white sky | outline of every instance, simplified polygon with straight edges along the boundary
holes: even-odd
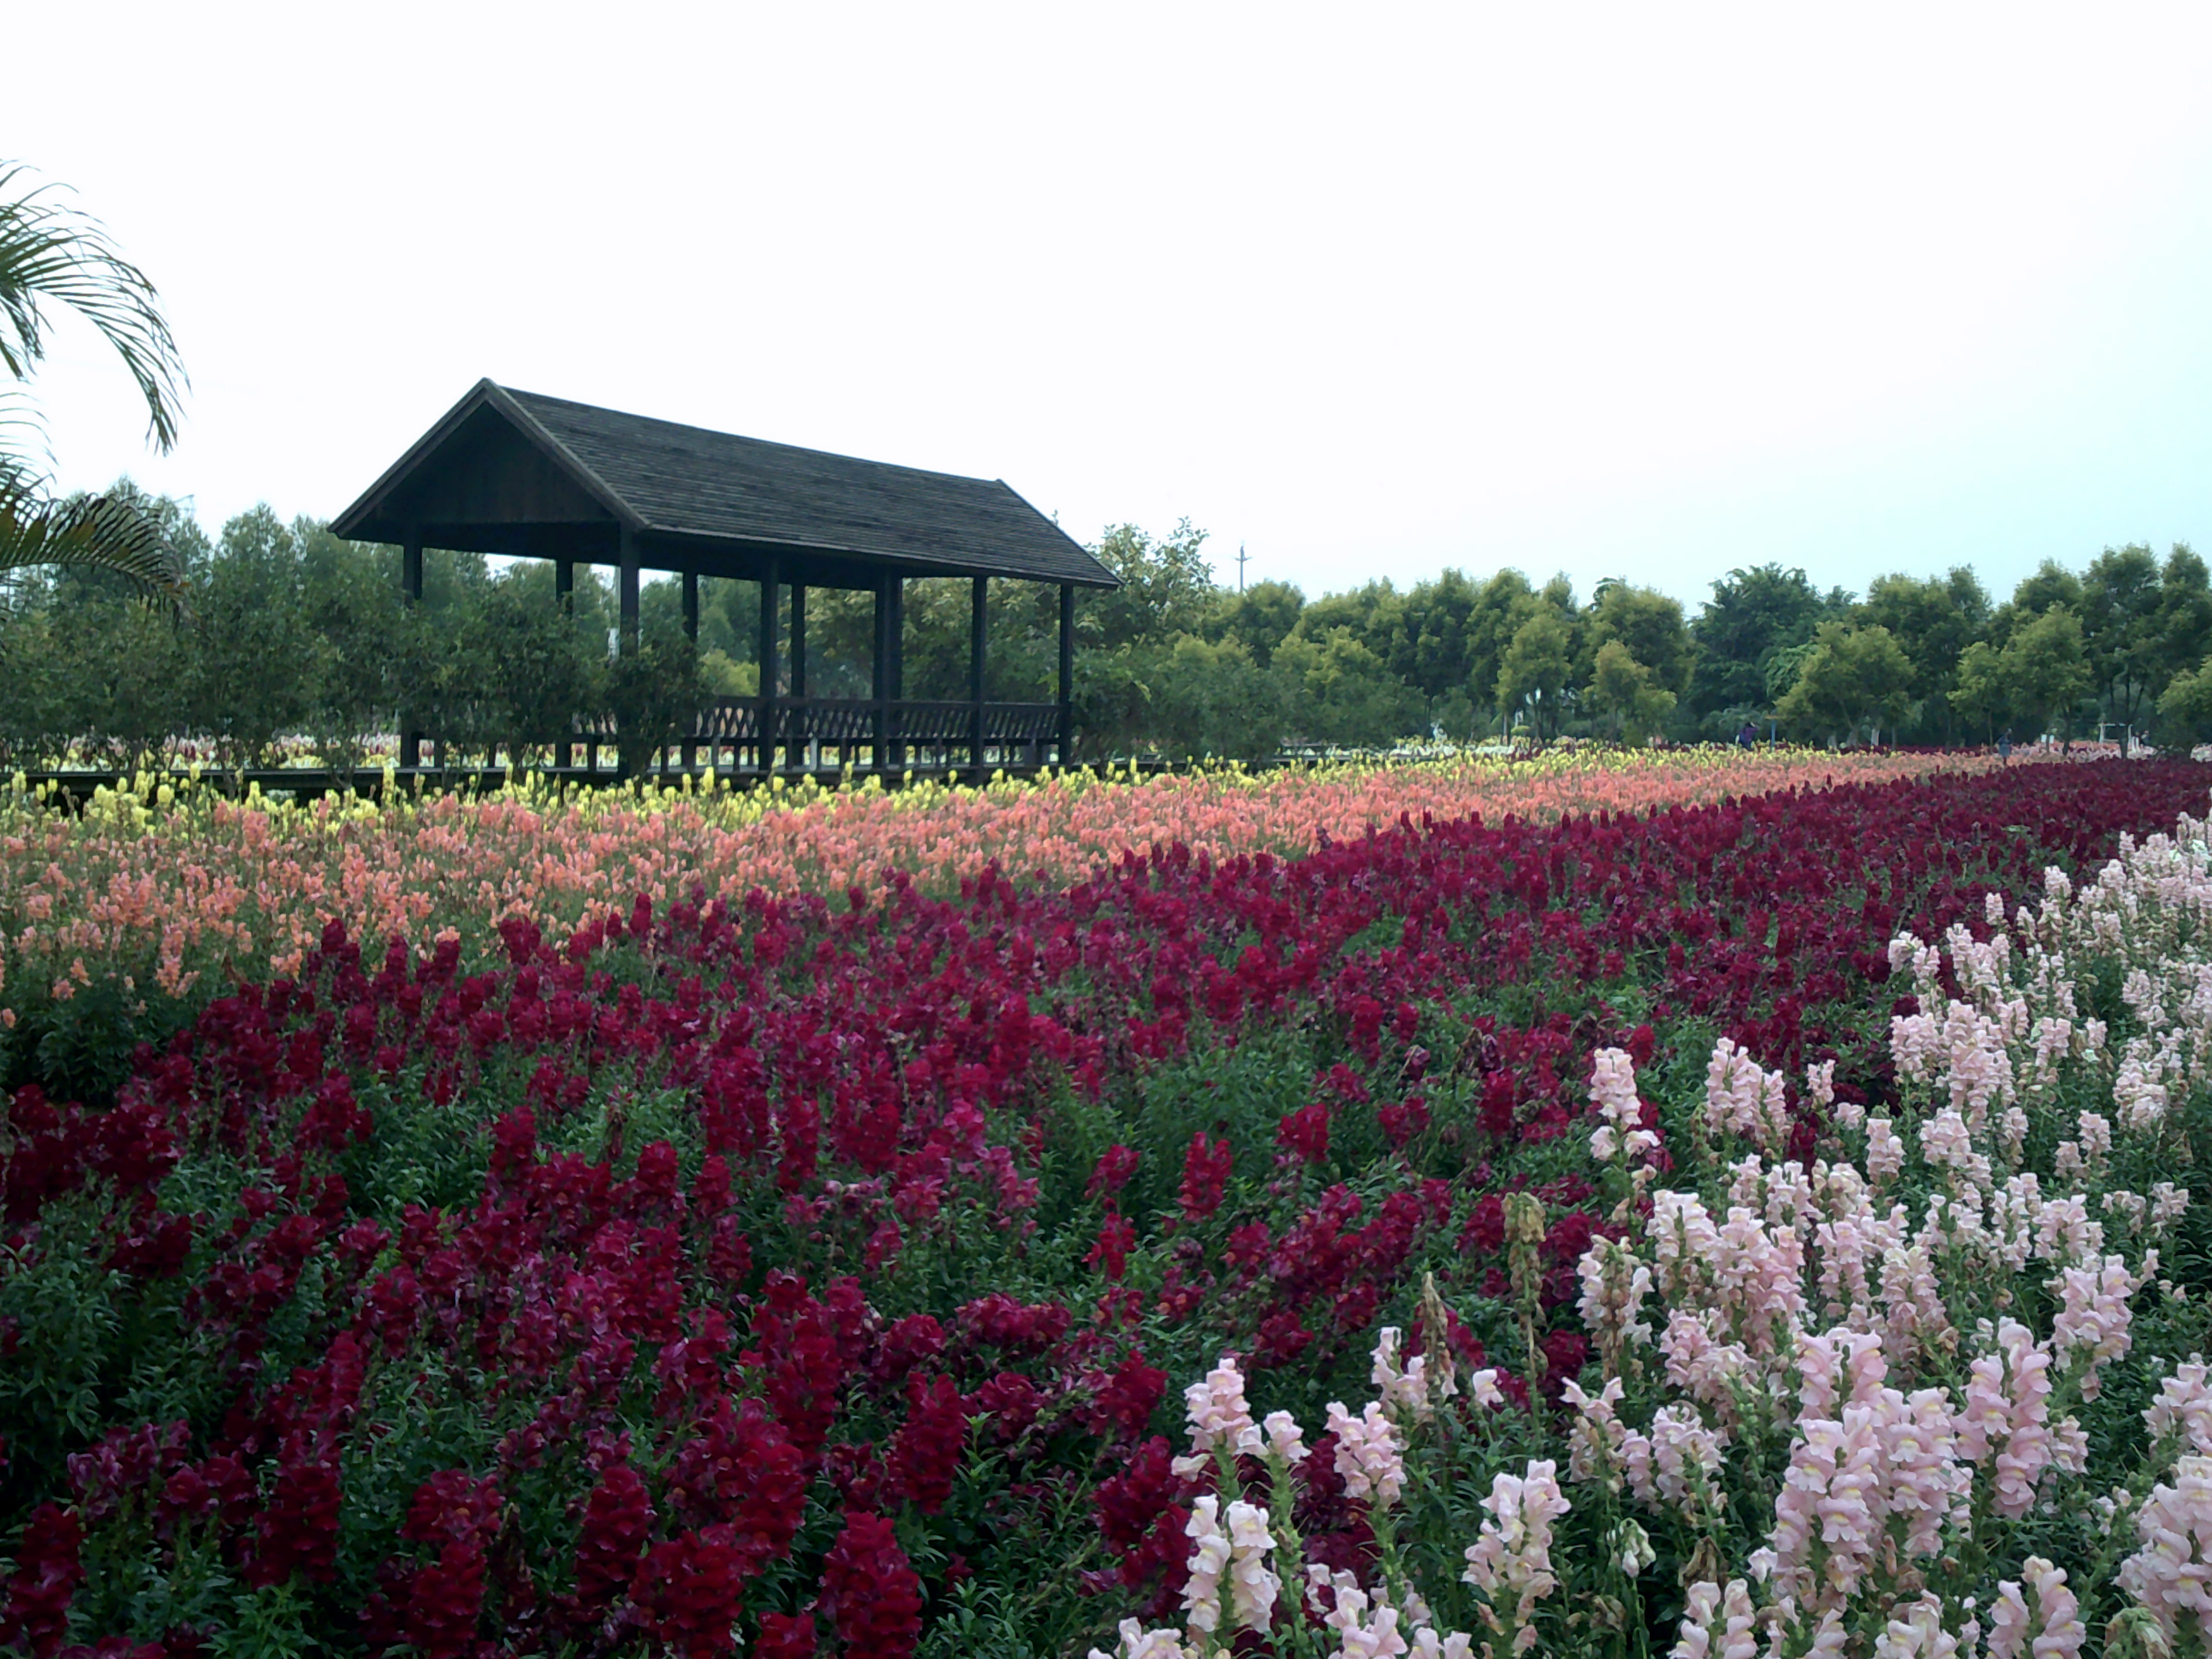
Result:
[[[335,514],[478,378],[788,442],[1006,480],[1086,542],[1109,521],[1208,528],[1219,566],[1322,590],[1503,566],[1652,582],[1695,604],[1729,567],[1775,559],[1855,589],[1880,571],[1972,562],[1999,596],[2045,556],[2078,566],[2109,543],[2191,539],[2212,556],[2212,15],[2197,7],[1212,6],[338,3],[32,3],[14,12],[0,149],[70,185],[161,287],[194,383],[181,445],[152,457],[127,380],[88,332],[65,328],[40,382],[64,483],[97,487],[121,472],[194,501],[209,529],[259,499],[286,514]]]

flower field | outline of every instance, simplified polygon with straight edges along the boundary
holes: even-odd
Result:
[[[2212,862],[2199,828],[2212,768],[2150,762],[1944,771],[1929,761],[1733,757],[1197,780],[740,806],[715,796],[576,808],[527,799],[319,812],[112,801],[81,820],[10,817],[3,887],[17,1078],[0,1146],[0,1639],[33,1653],[872,1654],[1931,1654],[2196,1651],[2212,1587],[2212,1422],[2203,1183]]]
[[[1531,762],[1469,757],[1402,767],[1337,766],[1255,774],[1233,769],[1133,780],[1083,773],[971,789],[924,783],[912,788],[588,794],[565,801],[524,787],[487,798],[243,805],[148,778],[140,792],[106,796],[76,818],[0,799],[0,1005],[125,975],[167,994],[190,992],[202,979],[295,975],[331,919],[358,938],[457,932],[469,957],[495,949],[495,923],[516,916],[556,931],[646,895],[663,908],[702,889],[710,899],[873,889],[892,868],[947,893],[992,868],[1061,884],[1080,880],[1133,848],[1179,844],[1219,857],[1265,851],[1284,857],[1410,819],[1619,812],[1766,791],[1988,767],[1988,757],[1702,750],[1621,757],[1558,750]]]

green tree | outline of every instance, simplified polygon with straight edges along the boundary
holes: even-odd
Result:
[[[2156,705],[2165,742],[2176,746],[2193,745],[2212,740],[2212,660],[2172,676]]]
[[[2153,683],[2160,696],[2177,675],[2193,671],[2212,650],[2212,580],[2204,561],[2185,544],[2174,544],[2162,566],[2157,623],[2157,639],[2152,669]]]
[[[1508,699],[1501,690],[1500,674],[1505,654],[1536,595],[1523,573],[1510,568],[1496,573],[1479,587],[1466,629],[1468,670],[1463,687],[1471,704],[1495,711],[1500,737],[1509,730]]]
[[[2027,721],[2030,729],[2021,735],[2031,738],[2057,720],[2063,735],[2070,735],[2074,707],[2094,689],[2094,677],[2079,620],[2069,606],[2057,603],[2032,620],[2015,628],[2002,653],[2002,665],[2014,714]]]
[[[1588,694],[1589,704],[1601,715],[1611,715],[1616,736],[1633,744],[1644,743],[1660,728],[1676,704],[1677,692],[1658,684],[1653,671],[1637,660],[1623,640],[1610,637],[1596,649]]]
[[[1652,688],[1678,697],[1689,690],[1697,650],[1679,601],[1654,589],[1617,580],[1602,585],[1589,611],[1584,646],[1594,673],[1597,653],[1608,642],[1619,642],[1648,676]]]
[[[1434,580],[1417,584],[1405,597],[1394,629],[1388,663],[1390,670],[1419,693],[1424,703],[1425,722],[1433,726],[1439,701],[1454,693],[1464,693],[1473,666],[1470,631],[1481,597],[1476,586],[1462,571],[1449,568]]]
[[[1332,747],[1372,748],[1389,746],[1416,728],[1423,717],[1420,696],[1389,672],[1385,663],[1347,626],[1340,626],[1316,635],[1303,629],[1276,650],[1273,666],[1286,676],[1291,688],[1292,724],[1307,741]]]
[[[2130,726],[2141,725],[2162,688],[2164,649],[2160,614],[2162,594],[2159,562],[2148,546],[2136,544],[2106,549],[2091,562],[2081,580],[2082,596],[2078,615],[2091,681],[2106,719]]]
[[[1223,594],[1206,631],[1209,640],[1235,640],[1243,645],[1260,668],[1269,667],[1275,649],[1296,630],[1305,605],[1304,595],[1297,586],[1278,580],[1260,582],[1242,592]]]
[[[1912,665],[1889,630],[1881,625],[1856,626],[1833,618],[1820,626],[1800,665],[1796,679],[1775,706],[1776,718],[1803,734],[1855,740],[1862,728],[1871,721],[1878,732],[1895,727],[1909,707]]]
[[[1169,537],[1157,542],[1133,523],[1109,527],[1091,551],[1121,582],[1121,587],[1095,595],[1084,608],[1084,631],[1090,643],[1108,650],[1143,642],[1164,643],[1178,633],[1200,633],[1215,596],[1211,566],[1201,551],[1208,535],[1185,519]]]
[[[1942,577],[1917,578],[1899,572],[1875,578],[1856,616],[1860,623],[1887,627],[1914,667],[1909,691],[1919,712],[1907,720],[1923,738],[1954,742],[1960,710],[1949,695],[1957,686],[1960,656],[1988,625],[1990,603],[1971,568],[1959,566]]]
[[[1986,742],[1995,742],[2000,730],[2008,729],[2011,721],[2011,695],[2002,652],[1984,639],[1972,641],[1961,654],[1948,699],[1958,714],[1978,730]]]
[[[278,737],[305,730],[314,699],[311,679],[319,653],[307,625],[300,544],[289,528],[264,503],[226,523],[205,575],[194,592],[194,645],[189,698],[192,728],[212,738],[219,763],[234,773],[265,763]]]
[[[1531,602],[1501,658],[1497,690],[1498,700],[1508,712],[1526,704],[1530,708],[1533,732],[1538,742],[1558,733],[1564,718],[1565,693],[1571,681],[1574,661],[1572,629],[1559,608],[1540,599]]]
[[[183,557],[130,498],[112,495],[57,500],[33,455],[43,448],[43,426],[27,386],[46,356],[50,307],[63,307],[86,319],[122,360],[149,411],[149,437],[162,453],[174,447],[186,378],[155,287],[141,270],[123,257],[102,225],[64,201],[52,185],[36,185],[19,163],[0,162],[0,368],[12,384],[0,389],[0,580],[35,566],[68,564],[113,571],[140,591],[179,602],[187,579]]]
[[[1152,735],[1163,749],[1174,756],[1258,759],[1276,754],[1281,748],[1290,709],[1285,675],[1259,665],[1243,641],[1231,637],[1214,643],[1186,633],[1159,653],[1151,674]]]
[[[1688,711],[1716,732],[1729,731],[1747,715],[1770,708],[1770,672],[1775,654],[1806,644],[1828,614],[1830,601],[1812,586],[1804,570],[1771,564],[1736,569],[1712,585],[1713,595],[1689,626],[1698,653],[1687,702]]]
[[[524,765],[568,738],[579,716],[591,712],[607,654],[581,635],[574,620],[519,577],[519,567],[494,580],[461,629],[456,648],[472,670],[472,739],[493,763],[502,747],[513,764]],[[681,637],[680,629],[658,622],[652,629],[653,638]]]
[[[607,660],[603,672],[596,676],[601,710],[615,720],[621,776],[642,777],[658,755],[691,730],[704,695],[696,647],[680,629],[661,625],[647,629],[641,626],[638,645]]]

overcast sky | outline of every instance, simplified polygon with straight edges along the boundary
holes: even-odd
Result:
[[[1856,590],[1879,572],[1972,563],[2000,595],[2046,556],[2078,566],[2107,544],[2212,540],[2212,16],[2201,8],[1212,6],[432,3],[29,3],[13,9],[0,149],[70,185],[161,287],[193,380],[181,444],[153,457],[127,380],[89,334],[64,327],[40,382],[64,483],[97,487],[122,472],[193,501],[208,528],[262,499],[284,514],[336,514],[478,378],[748,434],[1008,482],[1085,542],[1111,522],[1205,527],[1219,568],[1325,590],[1460,568],[1631,577],[1697,602],[1729,567],[1776,559]]]

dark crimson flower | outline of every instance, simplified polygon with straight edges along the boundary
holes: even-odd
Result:
[[[1480,1256],[1495,1256],[1503,1251],[1504,1242],[1504,1215],[1502,1198],[1493,1193],[1478,1200],[1460,1238],[1462,1252]]]
[[[1093,1200],[1119,1193],[1133,1174],[1138,1165],[1140,1154],[1127,1146],[1116,1143],[1098,1158],[1086,1187],[1086,1196]]]
[[[813,1659],[817,1649],[815,1621],[810,1613],[789,1615],[767,1612],[761,1616],[759,1632],[750,1651],[753,1659]]]
[[[1126,1270],[1127,1255],[1137,1240],[1133,1226],[1118,1212],[1110,1212],[1103,1218],[1094,1246],[1085,1258],[1086,1264],[1097,1268],[1111,1280],[1120,1281]]]
[[[1143,1432],[1164,1394],[1168,1380],[1166,1371],[1148,1364],[1140,1351],[1133,1350],[1112,1372],[1097,1374],[1093,1427],[1099,1433],[1118,1432],[1118,1438],[1132,1439]]]
[[[859,1512],[848,1515],[844,1528],[824,1559],[819,1604],[848,1651],[882,1659],[910,1659],[919,1637],[922,1604],[920,1580],[897,1542],[890,1522],[871,1513]]]
[[[575,1561],[575,1591],[579,1602],[586,1609],[601,1612],[628,1590],[649,1536],[653,1514],[642,1480],[626,1461],[609,1467],[586,1500]]]
[[[678,1539],[656,1545],[647,1553],[633,1584],[632,1597],[644,1613],[647,1633],[688,1659],[712,1659],[735,1652],[733,1629],[741,1607],[744,1586],[750,1574],[746,1553],[738,1547],[732,1527],[719,1526],[684,1533]]]
[[[1279,1121],[1276,1143],[1306,1164],[1318,1165],[1328,1160],[1330,1135],[1330,1111],[1325,1102],[1316,1099],[1295,1112],[1284,1115]]]
[[[246,1565],[246,1582],[258,1586],[281,1584],[297,1572],[315,1582],[328,1582],[336,1577],[340,1491],[334,1452],[280,1464],[270,1498],[257,1519],[255,1544]]]
[[[936,1514],[948,1499],[963,1451],[968,1426],[967,1411],[958,1389],[951,1378],[939,1376],[925,1386],[918,1376],[908,1379],[908,1415],[894,1438],[888,1459],[895,1486],[926,1514]]]
[[[16,1550],[16,1567],[7,1582],[7,1601],[0,1614],[0,1640],[24,1640],[39,1659],[55,1654],[67,1634],[68,1608],[84,1575],[80,1556],[83,1532],[75,1515],[50,1502],[34,1510]]]
[[[487,1565],[483,1553],[473,1539],[446,1543],[437,1559],[416,1571],[410,1581],[404,1613],[404,1626],[408,1640],[428,1659],[457,1659],[472,1648],[483,1600]]]
[[[1188,1152],[1179,1200],[1185,1216],[1194,1221],[1209,1218],[1219,1208],[1231,1167],[1230,1145],[1225,1136],[1209,1142],[1203,1131],[1194,1134]]]

